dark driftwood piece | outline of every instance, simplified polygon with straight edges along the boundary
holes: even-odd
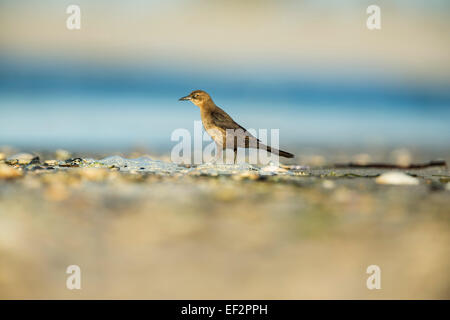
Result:
[[[421,169],[431,167],[441,166],[445,166],[447,165],[445,161],[438,160],[440,161],[431,161],[427,163],[413,164],[407,165],[409,166],[404,166],[386,163],[377,163],[359,164],[355,163],[337,164],[334,165],[335,168],[375,168],[398,169]]]

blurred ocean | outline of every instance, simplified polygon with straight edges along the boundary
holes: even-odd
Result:
[[[194,89],[203,89],[210,93],[217,104],[223,108],[246,128],[280,128],[281,145],[298,146],[315,144],[328,145],[408,145],[447,146],[450,139],[450,91],[448,87],[436,85],[419,87],[392,82],[387,79],[364,77],[355,79],[315,77],[312,73],[285,76],[274,74],[244,74],[238,75],[197,73],[186,70],[168,72],[162,68],[109,68],[58,61],[42,61],[32,64],[2,56],[0,66],[0,144],[39,149],[56,147],[74,149],[126,149],[138,146],[162,150],[176,144],[170,140],[170,133],[177,128],[185,128],[193,132],[193,121],[200,119],[199,111],[194,105],[176,100]]]

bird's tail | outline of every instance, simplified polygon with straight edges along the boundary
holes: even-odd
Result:
[[[265,144],[264,147],[267,151],[280,156],[287,158],[294,158],[294,155],[288,152],[276,149],[269,146],[265,146]],[[260,148],[263,147],[261,144],[260,147]]]

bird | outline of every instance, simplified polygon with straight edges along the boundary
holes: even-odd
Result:
[[[190,101],[200,109],[202,123],[206,131],[212,138],[216,144],[217,148],[216,157],[215,161],[221,159],[223,150],[230,149],[234,149],[234,164],[236,161],[237,151],[238,147],[243,148],[253,148],[265,150],[268,152],[287,158],[294,158],[294,154],[273,148],[264,144],[231,118],[226,112],[216,105],[209,94],[202,90],[193,90],[190,94],[179,99],[179,101]]]

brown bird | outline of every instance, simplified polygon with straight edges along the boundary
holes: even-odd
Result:
[[[262,143],[257,138],[252,135],[244,128],[234,121],[227,113],[217,106],[215,104],[209,94],[201,90],[195,90],[188,95],[179,99],[181,101],[187,100],[192,102],[195,105],[200,108],[202,122],[205,129],[215,142],[217,147],[217,151],[216,160],[220,159],[224,149],[234,149],[234,162],[236,162],[237,148],[251,148],[262,149],[277,155],[288,158],[293,158],[294,154],[273,148]]]

